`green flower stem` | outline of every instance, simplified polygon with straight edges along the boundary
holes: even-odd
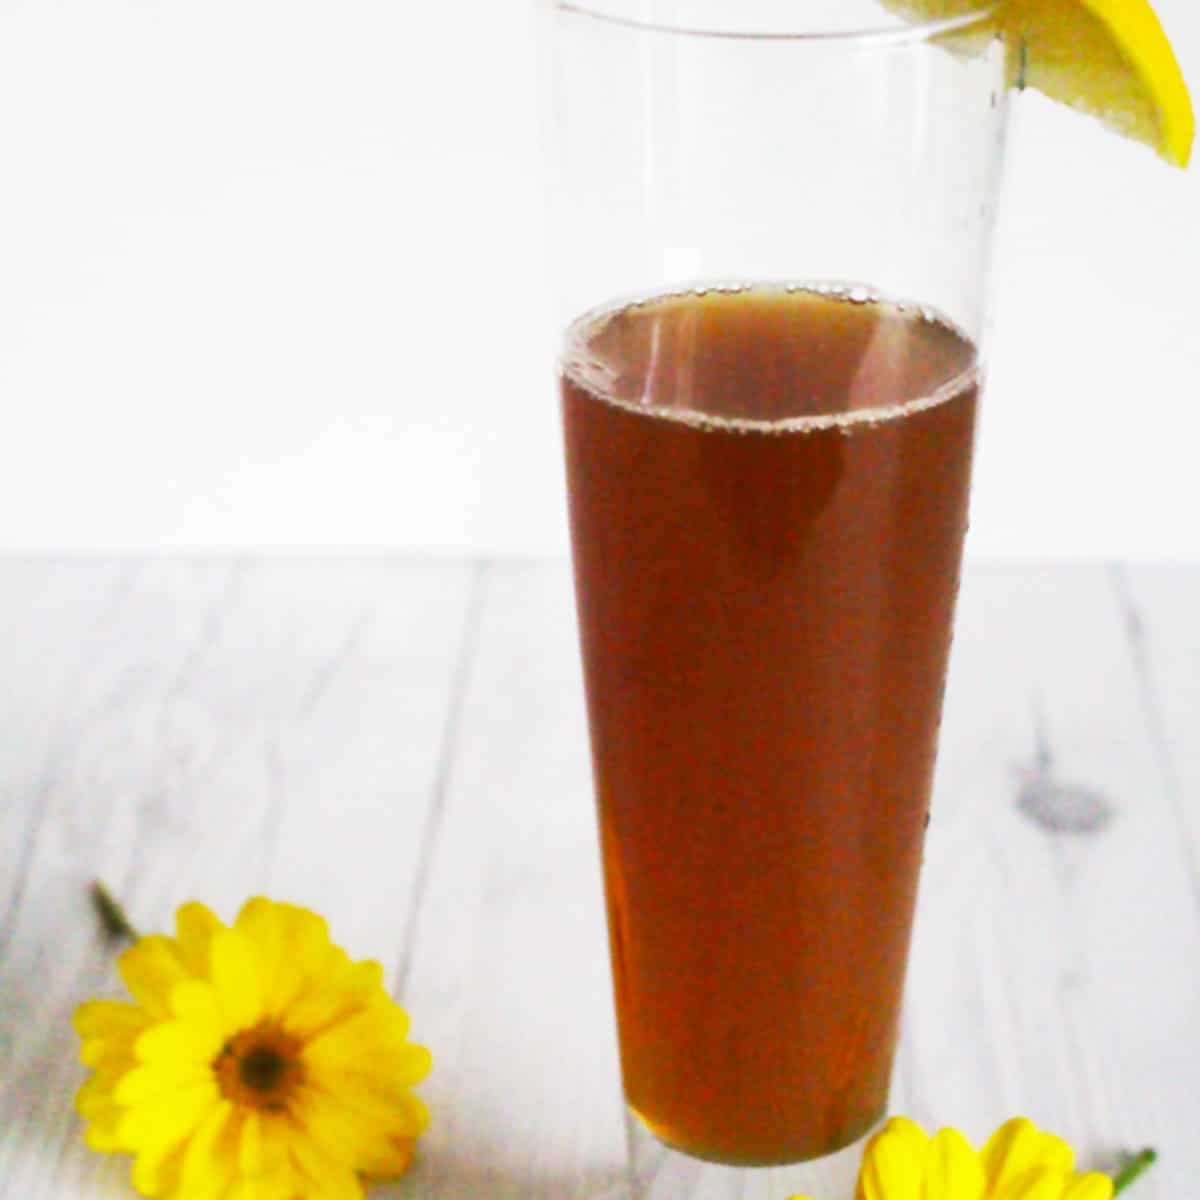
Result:
[[[1146,1148],[1138,1153],[1125,1156],[1123,1161],[1114,1178],[1114,1196],[1118,1195],[1132,1184],[1154,1165],[1157,1160],[1157,1152],[1151,1148]]]
[[[140,935],[128,918],[121,905],[104,886],[100,881],[93,881],[89,889],[89,896],[104,933],[111,941],[128,941],[132,943],[140,940]]]

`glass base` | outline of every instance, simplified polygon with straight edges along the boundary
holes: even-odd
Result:
[[[673,1149],[660,1142],[628,1107],[625,1116],[628,1147],[627,1179],[622,1184],[608,1190],[594,1200],[792,1200],[792,1196],[818,1200],[853,1200],[855,1185],[865,1143],[886,1118],[853,1143],[832,1155],[802,1163],[767,1167],[729,1167],[694,1158]]]

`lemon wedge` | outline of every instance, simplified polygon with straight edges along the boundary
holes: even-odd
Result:
[[[1051,98],[1097,117],[1116,132],[1150,145],[1170,164],[1185,168],[1190,158],[1195,126],[1193,108],[1180,66],[1159,20],[1148,0],[999,0],[999,19],[1005,33],[1019,49],[1019,85],[1034,87]],[[978,8],[978,0],[883,0],[885,7],[910,19],[927,20],[959,15]]]

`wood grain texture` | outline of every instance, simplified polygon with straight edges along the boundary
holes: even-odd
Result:
[[[1200,1015],[1200,929],[1189,877],[1189,845],[1160,758],[1128,631],[1128,617],[1106,568],[974,571],[964,587],[913,955],[896,1102],[929,1123],[960,1123],[976,1137],[1011,1113],[1022,1112],[1069,1137],[1088,1164],[1109,1165],[1118,1148],[1156,1144],[1164,1160],[1135,1193],[1146,1200],[1185,1196],[1200,1168],[1200,1042],[1189,1032]],[[1099,826],[1088,833],[1048,828],[1056,806],[1068,827],[1082,807],[1096,807]],[[1176,653],[1196,653],[1197,631],[1175,626]],[[1023,806],[1040,798],[1042,823]]]
[[[0,563],[0,1036],[0,1198],[128,1197],[127,1166],[84,1151],[69,1102],[80,1077],[68,1015],[79,1000],[115,989],[115,976],[84,899],[87,880],[102,875],[144,928],[162,928],[182,900],[201,897],[228,918],[245,897],[259,891],[318,907],[354,955],[380,958],[436,1063],[423,1093],[435,1117],[411,1175],[375,1194],[429,1200],[584,1200],[614,1186],[621,1170],[623,1138],[583,710],[568,573],[564,565],[329,561],[20,560]],[[958,1123],[976,1137],[1018,1111],[1070,1136],[1086,1162],[1104,1164],[1120,1146],[1158,1145],[1163,1161],[1134,1194],[1140,1200],[1177,1200],[1200,1173],[1200,885],[1200,761],[1191,734],[1200,720],[1200,571],[1034,568],[970,572],[963,593],[895,1089],[895,1107],[931,1124]]]
[[[1200,751],[1197,746],[1200,723],[1200,569],[1140,568],[1132,571],[1114,567],[1112,579],[1127,630],[1147,726],[1156,755],[1162,782],[1175,812],[1179,828],[1180,852],[1186,865],[1196,905],[1200,912]]]

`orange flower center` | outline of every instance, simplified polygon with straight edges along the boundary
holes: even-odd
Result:
[[[281,1111],[285,1109],[289,1097],[304,1077],[304,1067],[300,1057],[301,1043],[275,1026],[264,1024],[237,1034],[226,1042],[212,1065],[222,1094],[235,1104],[267,1111]]]

